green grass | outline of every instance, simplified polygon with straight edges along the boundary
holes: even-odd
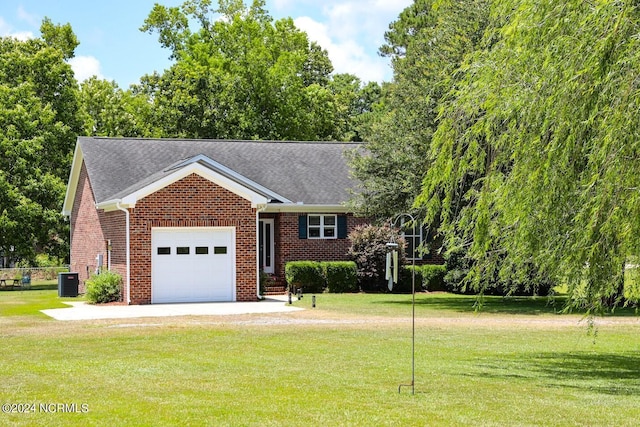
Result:
[[[58,298],[57,293],[57,282],[53,281],[37,281],[32,283],[31,289],[26,289],[4,290],[0,291],[0,317],[17,316],[36,316],[44,318],[49,318],[39,311],[44,309],[69,307],[62,301],[75,299]]]
[[[541,297],[518,297],[484,296],[479,300],[477,296],[443,293],[417,293],[415,298],[416,314],[426,316],[434,315],[441,316],[457,316],[467,314],[485,315],[492,314],[533,315],[539,316],[548,315],[557,315],[565,313],[566,297],[562,296],[557,296],[553,298]],[[386,294],[321,294],[316,296],[316,307],[347,314],[371,314],[373,309],[376,314],[395,317],[411,315],[412,295]],[[608,313],[605,317],[636,316],[638,311],[632,307],[619,307],[612,313]],[[295,294],[292,299],[295,305],[311,309],[312,301],[312,295],[308,294],[298,301]],[[573,314],[582,315],[585,313],[578,310],[572,310]]]
[[[87,413],[43,413],[23,414],[0,414],[1,425],[150,425],[310,426],[537,425],[636,425],[640,413],[640,325],[635,318],[620,316],[600,320],[596,337],[590,334],[580,315],[558,315],[545,299],[487,299],[481,312],[474,311],[474,298],[444,294],[416,296],[415,396],[406,388],[398,395],[398,385],[411,381],[411,295],[319,295],[312,310],[310,294],[295,304],[308,307],[304,312],[255,316],[178,318],[75,322],[55,322],[26,310],[21,316],[5,316],[5,310],[20,293],[2,292],[0,298],[3,352],[0,374],[0,402],[87,404]],[[23,291],[24,306],[35,308],[45,303],[60,304],[55,291]]]

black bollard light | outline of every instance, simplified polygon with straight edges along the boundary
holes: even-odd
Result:
[[[316,306],[316,297],[314,294],[312,297],[312,308],[315,308]]]
[[[288,304],[291,305],[292,303],[292,293],[290,290],[288,293]]]

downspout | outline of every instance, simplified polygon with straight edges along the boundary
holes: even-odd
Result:
[[[131,303],[130,290],[130,212],[126,209],[121,206],[119,200],[116,205],[117,208],[125,213],[126,225],[126,300],[128,305],[132,304]]]
[[[107,242],[107,253],[108,261],[107,259],[108,267],[108,271],[111,271],[112,267],[112,246],[111,239],[108,239]]]
[[[260,231],[259,226],[259,213],[265,211],[267,207],[266,203],[262,205],[257,205],[256,214],[256,270],[257,274],[256,281],[256,295],[258,300],[262,300],[264,297],[260,295],[260,259],[259,255],[260,253],[260,249],[259,245],[260,245],[259,235]]]

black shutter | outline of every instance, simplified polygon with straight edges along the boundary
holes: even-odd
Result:
[[[305,215],[301,215],[303,216],[299,216],[298,220],[299,230],[299,239],[307,239],[307,216]]]
[[[339,239],[343,239],[347,238],[348,231],[347,226],[347,216],[341,215],[340,214],[337,218],[337,235]]]

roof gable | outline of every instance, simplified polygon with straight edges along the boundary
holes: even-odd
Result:
[[[276,201],[286,203],[292,203],[287,198],[274,192],[259,184],[213,160],[206,156],[201,154],[192,158],[178,163],[178,164],[167,169],[169,171],[175,170],[195,164],[199,164],[210,170],[227,178],[241,185],[247,189],[253,190],[253,191],[266,197],[271,201]]]
[[[238,195],[251,202],[254,207],[260,204],[266,204],[270,199],[266,196],[270,194],[266,192],[261,192],[254,187],[250,181],[243,180],[241,176],[239,179],[231,179],[217,171],[208,164],[197,161],[190,161],[178,166],[170,168],[163,176],[153,180],[148,183],[143,183],[134,186],[123,191],[113,199],[97,203],[97,207],[106,210],[116,210],[119,203],[124,207],[135,207],[137,201],[186,177],[192,174],[196,174],[221,187]]]
[[[132,203],[189,173],[197,173],[254,202],[265,200],[285,206],[313,205],[318,206],[340,206],[349,199],[349,190],[355,188],[344,154],[345,150],[358,149],[362,145],[354,143],[205,140],[152,139],[80,137],[77,144],[63,211],[67,216],[72,209],[81,163],[85,163],[96,201],[99,206],[105,206],[116,201]]]

